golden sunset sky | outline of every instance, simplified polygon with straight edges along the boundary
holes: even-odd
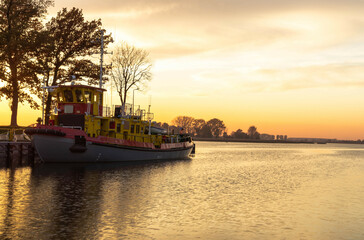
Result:
[[[255,125],[260,133],[281,134],[291,137],[314,137],[348,139],[364,139],[364,0],[309,0],[303,1],[281,0],[182,0],[136,0],[130,1],[102,0],[56,0],[54,7],[50,8],[49,14],[53,16],[63,7],[76,7],[82,9],[87,20],[101,18],[104,26],[113,36],[116,42],[124,41],[148,50],[153,61],[153,79],[146,91],[135,93],[136,103],[146,108],[150,97],[156,121],[169,122],[178,115],[185,115],[208,120],[215,117],[224,121],[230,132],[240,128],[246,132],[250,125]],[[21,107],[18,119],[18,124],[25,125],[35,122],[41,111],[33,111],[26,107]],[[10,114],[8,103],[2,101],[0,107],[0,125],[10,124]],[[108,103],[119,104],[116,92],[107,96]]]

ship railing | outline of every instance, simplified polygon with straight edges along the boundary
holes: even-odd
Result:
[[[169,137],[164,138],[164,142],[166,143],[170,143],[187,142],[191,142],[192,140],[190,136],[189,135],[179,134],[177,135],[172,135]]]
[[[134,108],[132,104],[126,103],[123,110],[123,106],[119,105],[113,105],[113,112],[108,115],[119,118],[121,118],[135,119],[142,120],[144,121],[146,116],[146,112],[143,108],[142,110],[139,105],[135,105]]]
[[[64,128],[73,129],[82,130],[82,127],[80,126],[61,126]]]
[[[108,106],[104,106],[103,108],[103,112],[102,116],[107,117],[111,117],[113,115],[110,107]]]
[[[149,140],[147,141],[153,143],[157,142],[157,136],[155,135],[143,135],[145,136],[141,135],[129,134],[128,137],[128,139],[135,141],[140,140],[143,142],[147,142],[144,140]]]
[[[98,136],[108,136],[108,134],[109,132],[105,130],[101,129],[97,129],[96,132]],[[107,133],[105,135],[101,134],[103,133]]]

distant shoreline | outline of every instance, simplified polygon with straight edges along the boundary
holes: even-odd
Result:
[[[209,138],[193,137],[194,142],[195,141],[201,141],[220,142],[240,142],[259,143],[270,143],[299,144],[324,144],[331,143],[350,144],[363,144],[363,142],[344,140],[339,140],[335,142],[325,142],[305,141],[298,141],[278,140],[270,140],[250,139],[240,139],[220,138]]]
[[[282,140],[269,140],[251,139],[239,139],[221,138],[207,138],[193,137],[193,140],[196,141],[202,141],[221,142],[240,142],[259,143],[290,143],[303,144],[301,143],[309,144],[313,144],[316,142],[297,142]]]

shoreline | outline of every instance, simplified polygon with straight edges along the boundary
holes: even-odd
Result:
[[[282,140],[269,140],[251,139],[238,139],[220,138],[205,138],[193,137],[192,139],[195,141],[200,141],[219,142],[239,142],[258,143],[284,143],[303,144],[314,144],[317,142],[309,141],[311,142],[306,142],[300,141],[302,142],[297,142]],[[321,144],[327,144],[325,143],[318,143]]]
[[[329,142],[331,141],[326,142],[318,141],[299,141],[279,140],[270,140],[250,139],[240,139],[220,138],[208,138],[192,137],[193,140],[198,142],[199,141],[218,142],[238,142],[257,143],[274,143],[293,144],[324,144],[331,143],[350,144],[364,144],[363,142],[356,141],[342,140],[338,140],[334,142]]]

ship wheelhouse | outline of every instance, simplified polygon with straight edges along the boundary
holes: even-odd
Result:
[[[69,86],[61,86],[57,87],[55,92],[57,100],[57,105],[55,111],[59,115],[53,115],[50,123],[61,126],[79,128],[85,131],[85,123],[87,116],[102,116],[103,108],[103,95],[104,89],[81,85],[73,85]]]
[[[74,114],[92,115],[97,116],[102,116],[103,104],[103,92],[106,90],[104,89],[80,85],[74,85],[72,86],[61,86],[56,89],[58,108],[59,115]]]

